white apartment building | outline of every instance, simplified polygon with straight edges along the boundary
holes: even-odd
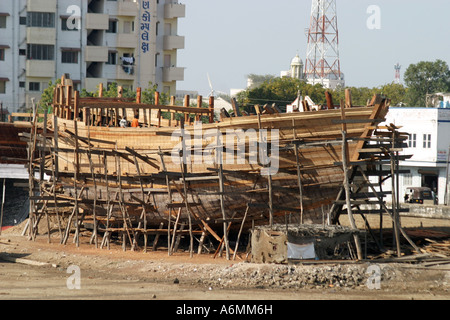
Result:
[[[400,161],[400,169],[410,170],[410,174],[402,174],[399,180],[400,201],[402,201],[407,187],[430,187],[436,194],[439,200],[439,204],[444,204],[445,199],[446,185],[449,182],[446,175],[447,174],[448,158],[450,149],[450,108],[391,108],[386,118],[386,123],[391,123],[401,127],[400,131],[410,134],[407,143],[409,147],[404,150],[403,154],[414,155],[408,160],[404,161]],[[391,181],[387,181],[383,187],[386,191],[390,190]]]
[[[185,5],[173,0],[0,0],[0,99],[5,107],[11,112],[28,107],[33,96],[38,102],[42,92],[48,85],[49,81],[54,81],[64,74],[69,74],[77,90],[84,88],[90,91],[95,91],[100,82],[106,87],[109,83],[115,82],[119,85],[134,90],[138,87],[147,88],[149,82],[158,85],[158,90],[172,95],[176,94],[176,82],[184,80],[184,68],[177,67],[177,51],[185,47],[185,38],[177,34],[179,18],[185,17]]]

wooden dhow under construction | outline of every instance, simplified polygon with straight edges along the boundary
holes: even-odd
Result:
[[[353,206],[349,204],[350,197],[344,186],[351,186],[358,164],[366,165],[366,161],[389,161],[388,153],[403,139],[394,127],[378,127],[388,112],[389,100],[381,96],[374,96],[367,106],[359,107],[353,106],[349,92],[339,105],[334,105],[331,96],[327,94],[327,104],[320,111],[311,111],[306,101],[302,102],[305,112],[282,113],[274,106],[255,107],[255,115],[241,115],[237,107],[232,117],[223,111],[220,121],[214,121],[214,99],[210,98],[208,108],[191,107],[188,95],[183,106],[159,105],[159,94],[155,93],[155,105],[141,104],[141,90],[137,89],[136,100],[122,98],[120,86],[117,98],[102,98],[102,85],[97,98],[80,98],[79,92],[73,90],[71,81],[63,78],[54,91],[53,114],[44,115],[43,125],[34,120],[31,132],[23,134],[22,139],[29,144],[30,196],[30,217],[27,229],[30,239],[35,239],[40,219],[57,221],[53,231],[60,234],[61,243],[66,244],[70,235],[79,246],[81,230],[92,230],[90,242],[98,247],[109,247],[113,238],[122,241],[123,248],[148,250],[148,240],[153,238],[153,248],[160,237],[166,237],[170,255],[180,235],[190,236],[190,254],[198,240],[200,253],[205,237],[209,237],[229,254],[235,254],[237,248],[230,248],[229,232],[239,237],[254,225],[295,224],[310,224],[323,223],[324,217],[336,224],[346,203],[350,219]],[[139,127],[120,127],[120,120],[129,120],[139,118]],[[375,152],[368,144],[375,136],[378,146]],[[203,105],[199,96],[198,105]]]

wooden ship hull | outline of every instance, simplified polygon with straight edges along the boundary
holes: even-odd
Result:
[[[375,125],[383,121],[388,110],[389,100],[376,96],[368,106],[354,107],[349,100],[339,108],[330,102],[323,110],[288,113],[281,113],[274,108],[256,109],[256,115],[225,117],[214,123],[212,98],[209,108],[189,107],[189,98],[185,99],[185,106],[160,106],[157,93],[155,105],[141,104],[139,88],[136,101],[119,98],[79,98],[78,92],[73,92],[68,80],[55,89],[53,108],[54,114],[46,116],[43,134],[37,140],[36,148],[47,152],[45,157],[31,159],[33,171],[48,175],[50,179],[33,182],[40,192],[30,196],[35,217],[45,214],[67,215],[69,222],[94,228],[96,232],[121,232],[131,242],[135,233],[171,235],[188,227],[190,233],[209,234],[220,240],[228,230],[247,229],[253,225],[269,225],[277,223],[322,223],[328,209],[336,199],[344,180],[343,147],[350,161],[357,161],[366,139],[371,137]],[[138,116],[141,128],[119,127],[120,118],[132,119],[134,115]],[[343,131],[347,138],[343,144]],[[203,119],[207,123],[194,122]]]

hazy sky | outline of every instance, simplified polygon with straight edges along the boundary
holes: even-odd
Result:
[[[195,90],[206,96],[210,92],[207,75],[209,73],[215,91],[221,91],[228,93],[231,88],[246,88],[246,75],[253,73],[279,75],[281,70],[288,70],[292,58],[298,53],[305,60],[307,41],[304,30],[308,28],[312,0],[188,0],[182,2],[186,4],[186,17],[179,20],[178,34],[186,37],[185,49],[179,51],[178,66],[185,67],[185,80],[177,85],[179,90]],[[425,60],[430,61],[441,59],[450,64],[450,0],[337,0],[341,69],[345,74],[347,86],[377,86],[394,81],[394,66],[398,61],[402,66],[402,76],[409,64]],[[380,29],[371,30],[367,26],[367,21],[373,14],[366,11],[371,4],[380,7]]]

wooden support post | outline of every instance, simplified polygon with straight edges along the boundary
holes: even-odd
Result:
[[[185,95],[184,102],[183,106],[185,107],[189,107],[190,105],[190,97],[189,95]],[[185,113],[185,120],[184,118],[185,124],[187,123],[190,124],[190,115],[189,113]]]
[[[445,182],[446,180],[445,190],[444,203],[446,206],[450,205],[450,196],[449,183],[450,165],[450,144],[448,149],[447,156],[446,171],[446,175]]]
[[[246,209],[241,225],[236,242],[235,249],[233,255],[233,260],[235,260],[238,249],[240,238],[242,232],[247,216],[249,210],[249,206],[247,205]]]
[[[303,203],[303,187],[301,179],[301,170],[300,166],[298,150],[298,147],[295,143],[295,150],[294,148],[296,160],[297,174],[298,184],[300,200],[300,218],[299,222],[301,226],[303,223],[304,208]]]
[[[167,191],[169,199],[169,203],[172,203],[172,192],[170,186],[170,182],[169,177],[167,174],[167,170],[164,159],[164,155],[161,150],[161,149],[160,145],[158,148],[161,162],[162,169],[165,174],[165,176]],[[170,233],[171,225],[172,207],[169,208],[168,225],[168,256],[172,255],[173,242],[171,246],[171,235]],[[176,223],[177,225],[179,219],[180,211],[177,217],[177,221],[175,222],[174,229],[174,235],[175,237]]]
[[[160,93],[156,91],[155,94],[154,98],[155,102],[154,102],[156,106],[159,106],[160,104]],[[157,116],[158,120],[157,127],[160,128],[161,126],[161,119],[162,113],[161,115],[161,110],[160,108],[157,112]]]
[[[2,232],[3,220],[4,207],[5,199],[5,191],[6,185],[5,187],[6,178],[3,178],[2,198],[1,208],[0,217],[0,236]]]
[[[232,98],[231,101],[234,112],[235,117],[240,117],[241,115],[239,109],[239,107],[235,98]]]
[[[176,236],[176,229],[177,231],[179,221],[181,216],[181,212],[182,208],[181,207],[178,209],[178,213],[176,219],[174,223],[173,229],[173,233],[171,243],[169,241],[168,243],[169,248],[170,246],[169,255],[172,255],[174,249]],[[170,227],[169,229],[169,235],[170,233]],[[170,240],[170,237],[169,238]]]
[[[220,203],[222,214],[224,220],[223,224],[224,234],[224,238],[226,253],[226,259],[230,261],[230,251],[228,237],[228,225],[227,218],[225,210],[224,201],[224,185],[223,166],[222,161],[223,160],[219,159],[220,162],[219,167],[219,181]],[[219,146],[217,147],[221,147],[223,146]]]
[[[139,86],[136,90],[136,102],[137,104],[141,104],[142,90]]]
[[[56,183],[57,177],[56,179],[55,163],[57,158],[55,152],[53,152],[52,155],[52,174],[53,194],[55,206],[55,211],[58,223],[58,226],[60,237],[61,242],[63,238],[63,235],[61,225],[61,221],[59,215],[58,203],[56,193]]]
[[[209,123],[214,123],[214,98],[212,95],[209,99]]]
[[[101,98],[103,97],[103,92],[104,88],[103,83],[99,83],[99,86],[98,97]]]
[[[142,229],[142,222],[141,222],[143,219],[144,229],[144,252],[147,252],[147,214],[145,206],[146,203],[142,179],[141,177],[141,173],[136,155],[137,154],[133,153],[134,160],[136,168],[136,171],[139,177],[139,180],[141,192],[141,197],[143,208],[138,225],[138,229]],[[133,247],[136,245],[136,240],[138,235],[137,231],[134,238]],[[134,152],[134,147],[133,150]]]
[[[398,198],[396,193],[398,189],[396,183],[396,164],[394,152],[391,150],[389,153],[390,158],[391,174],[392,201],[393,226],[396,246],[397,256],[401,258],[401,251],[399,231],[399,227],[400,221],[399,222],[398,203],[397,204]],[[396,133],[395,130],[392,133],[392,148],[394,148],[395,144]]]
[[[345,108],[351,108],[353,107],[352,102],[352,98],[350,89],[345,89]]]
[[[90,126],[88,126],[88,154],[89,166],[93,182],[94,188],[94,195],[93,214],[94,228],[93,237],[96,249],[97,247],[98,249],[98,226],[96,213],[97,199],[98,195],[97,194],[97,185],[91,154],[90,132]]]
[[[200,94],[197,98],[197,106],[200,110],[202,108],[203,98]],[[201,121],[201,116],[202,118],[201,114],[197,114],[195,120],[197,121]]]
[[[334,105],[332,95],[329,91],[326,91],[325,94],[327,105],[327,107],[330,111],[330,109],[334,109]]]
[[[108,249],[110,249],[110,236],[111,234],[109,230],[110,226],[110,216],[112,211],[111,202],[110,204],[109,183],[108,179],[107,160],[107,156],[106,152],[103,152],[103,165],[105,180],[106,189],[107,207],[107,211],[106,209],[107,214],[107,218],[106,227],[107,231],[105,232],[104,239],[106,243]]]
[[[272,177],[269,171],[268,177],[267,175],[268,183],[269,202],[269,223],[271,229],[273,227],[274,219],[273,200],[273,196]]]
[[[357,229],[357,227],[353,216],[351,204],[351,195],[348,170],[347,146],[347,142],[346,131],[342,131],[342,160],[344,172],[344,184],[346,199],[346,203],[348,216],[350,224],[353,229]],[[358,260],[363,260],[362,251],[360,240],[358,235],[354,235],[354,239],[356,247],[357,252]]]
[[[182,119],[181,124],[181,137],[182,145],[181,166],[181,170],[183,185],[184,196],[184,200],[188,217],[189,224],[190,242],[190,256],[192,259],[193,255],[193,242],[192,223],[191,214],[188,201],[187,188],[186,182],[185,175],[187,172],[187,168],[186,143],[184,139],[185,130],[184,127],[184,119]]]

